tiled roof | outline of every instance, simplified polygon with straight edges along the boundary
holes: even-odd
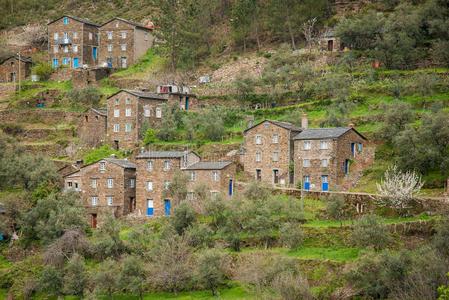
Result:
[[[354,129],[350,127],[338,127],[336,128],[329,128],[309,129],[305,130],[300,133],[293,138],[295,140],[319,139],[322,139],[337,138],[341,136],[347,132],[351,130],[353,130],[359,135],[363,138],[367,139],[359,133]]]
[[[187,167],[186,169],[191,170],[217,170],[222,169],[232,164],[234,162],[198,162],[194,164]]]
[[[108,162],[113,163],[124,168],[131,168],[135,169],[136,168],[136,164],[131,162],[130,161],[121,159],[105,158],[104,160]]]
[[[191,152],[189,151],[148,151],[146,152],[141,153],[137,156],[138,160],[140,158],[180,158],[189,153]]]
[[[142,98],[151,99],[162,100],[167,101],[167,99],[162,97],[157,94],[148,92],[133,90],[121,90],[108,97],[108,99],[109,99],[114,96],[123,91],[138,97]]]
[[[114,17],[114,18],[101,25],[102,26],[106,25],[107,24],[116,19],[124,22],[134,26],[138,27],[142,29],[149,30],[151,31],[152,29],[145,26],[141,24],[131,21],[118,17]]]
[[[20,56],[20,61],[30,63],[32,63],[32,59],[28,57]],[[8,57],[7,57],[0,61],[0,64],[11,58],[15,57],[18,60],[19,59],[17,55],[13,55]]]
[[[47,25],[49,25],[55,22],[64,17],[68,17],[78,21],[86,24],[91,25],[98,27],[100,27],[100,25],[93,22],[89,20],[69,15],[62,15],[62,16],[48,23]]]
[[[271,120],[267,119],[249,128],[244,131],[245,132],[265,122],[269,122],[273,124],[288,130],[296,131],[300,132],[302,129],[302,128],[294,124],[287,122],[283,122],[275,120]]]
[[[90,109],[97,113],[104,116],[107,116],[107,109],[100,109],[96,108],[92,108]]]

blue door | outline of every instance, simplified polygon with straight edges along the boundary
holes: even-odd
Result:
[[[76,68],[79,66],[78,59],[79,58],[74,58],[73,63],[73,67]]]
[[[322,175],[322,191],[328,191],[328,176],[326,175]]]
[[[185,104],[185,110],[188,110],[189,106],[189,97],[186,97]]]
[[[58,67],[58,59],[53,59],[53,66],[54,68]]]
[[[230,180],[229,183],[229,195],[232,196],[233,192],[233,180]]]
[[[97,48],[95,47],[93,47],[93,58],[96,59],[97,59]]]
[[[164,211],[166,216],[170,216],[170,212],[171,206],[170,200],[164,200]]]
[[[351,157],[354,157],[355,155],[355,143],[351,143]]]
[[[108,67],[112,67],[112,58],[108,57],[107,60],[107,65]]]
[[[147,215],[149,216],[153,216],[153,199],[147,199]]]
[[[306,190],[310,190],[310,180],[309,176],[304,176],[304,189]]]
[[[349,159],[346,159],[345,162],[345,174],[348,174],[349,172]]]

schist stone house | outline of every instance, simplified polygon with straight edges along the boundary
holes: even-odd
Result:
[[[335,190],[337,186],[342,186],[346,176],[350,171],[350,165],[357,162],[358,158],[358,154],[362,152],[364,145],[368,140],[358,132],[352,127],[309,129],[304,130],[293,138],[294,142],[295,156],[295,182],[302,181],[305,190],[322,191]]]
[[[346,176],[350,171],[350,164],[358,162],[358,157],[367,141],[363,136],[354,129],[351,123],[350,127],[334,128],[308,129],[308,119],[305,114],[302,118],[302,127],[290,123],[266,120],[248,129],[244,133],[243,163],[245,172],[257,180],[280,185],[301,183],[305,190],[324,191],[343,187]]]
[[[172,199],[164,198],[163,193],[164,189],[167,189],[174,175],[178,171],[187,172],[190,181],[188,187],[188,199],[195,200],[194,187],[199,182],[207,184],[210,188],[211,196],[214,197],[220,194],[224,196],[233,194],[236,167],[233,162],[201,162],[199,156],[195,153],[191,151],[151,151],[140,153],[136,159],[136,169],[137,187],[136,191],[137,203],[137,211],[143,215],[152,216],[156,216],[171,215]]]
[[[157,88],[157,94],[167,99],[169,104],[174,103],[179,104],[181,110],[194,110],[198,108],[199,104],[198,99],[195,95],[190,93],[190,88],[185,86],[169,85],[159,85]]]
[[[78,129],[78,138],[85,143],[92,146],[98,146],[102,144],[105,140],[106,136],[107,124],[107,109],[88,108],[84,113],[80,120],[80,125]]]
[[[28,58],[20,56],[20,62],[18,56],[12,56],[7,58],[0,62],[0,83],[7,82],[11,82],[22,81],[31,74],[32,60]]]
[[[64,15],[48,24],[48,58],[53,67],[57,67],[61,65],[74,68],[81,67],[85,65],[90,67],[98,65],[99,37],[99,25],[88,20],[68,15]]]
[[[77,171],[64,176],[64,184],[65,190],[74,190],[80,192],[83,203],[87,210],[89,222],[94,229],[97,223],[97,218],[106,211],[112,212],[117,217],[133,212],[136,207],[136,176],[136,165],[130,161],[126,160],[111,158],[107,158],[84,166]]]
[[[254,178],[261,181],[277,184],[293,184],[293,174],[292,169],[294,156],[293,137],[300,133],[302,129],[298,126],[287,122],[282,122],[271,120],[266,120],[251,127],[244,131],[244,151],[243,158],[244,170]]]
[[[128,148],[134,147],[142,136],[142,129],[145,125],[153,127],[159,122],[162,117],[162,107],[167,101],[167,99],[153,93],[131,90],[121,90],[107,99],[107,133],[108,139],[115,149]]]
[[[131,21],[116,17],[103,24],[100,28],[100,61],[99,59],[100,66],[119,68],[126,68],[130,65],[134,64],[136,60],[145,54],[149,48],[153,47],[154,38],[151,33],[152,29]]]

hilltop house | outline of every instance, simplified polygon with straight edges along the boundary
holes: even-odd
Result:
[[[80,192],[82,201],[87,211],[89,221],[92,228],[96,228],[97,222],[97,218],[106,211],[113,213],[118,217],[133,212],[136,207],[136,165],[128,160],[109,158],[105,158],[90,164],[85,165],[78,170],[64,176],[64,190],[74,190]]]
[[[18,56],[10,56],[0,62],[0,83],[7,82],[11,82],[22,81],[31,74],[32,59],[20,56],[20,61]]]
[[[100,25],[88,20],[68,15],[64,15],[47,24],[48,30],[48,60],[55,68],[63,65],[72,68],[77,68],[86,65],[90,67],[98,65],[99,34],[98,34]]]
[[[135,63],[137,59],[144,55],[148,49],[152,47],[154,42],[154,38],[152,34],[152,28],[146,27],[140,24],[120,18],[116,17],[103,24],[99,29],[100,37],[100,66],[119,68],[126,68]]]
[[[115,149],[134,147],[143,134],[142,130],[146,126],[154,127],[162,118],[162,105],[167,102],[167,99],[153,93],[131,90],[121,90],[114,94],[107,99],[107,136],[109,141]]]
[[[178,171],[186,172],[189,178],[188,193],[188,199],[195,200],[194,187],[199,182],[207,184],[210,188],[211,196],[214,197],[219,194],[226,195],[232,195],[233,191],[236,169],[234,162],[201,162],[199,156],[195,153],[191,151],[150,151],[140,153],[136,159],[136,171],[137,183],[136,187],[137,209],[142,215],[151,216],[156,216],[171,215],[172,199],[164,198],[164,189],[167,189],[174,175]]]

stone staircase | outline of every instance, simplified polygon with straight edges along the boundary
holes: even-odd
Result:
[[[344,178],[343,185],[344,189],[348,191],[356,187],[363,175],[363,171],[374,161],[375,155],[375,146],[371,146],[366,148],[365,146],[361,153],[357,153],[353,163],[350,165],[350,169],[348,174]]]

